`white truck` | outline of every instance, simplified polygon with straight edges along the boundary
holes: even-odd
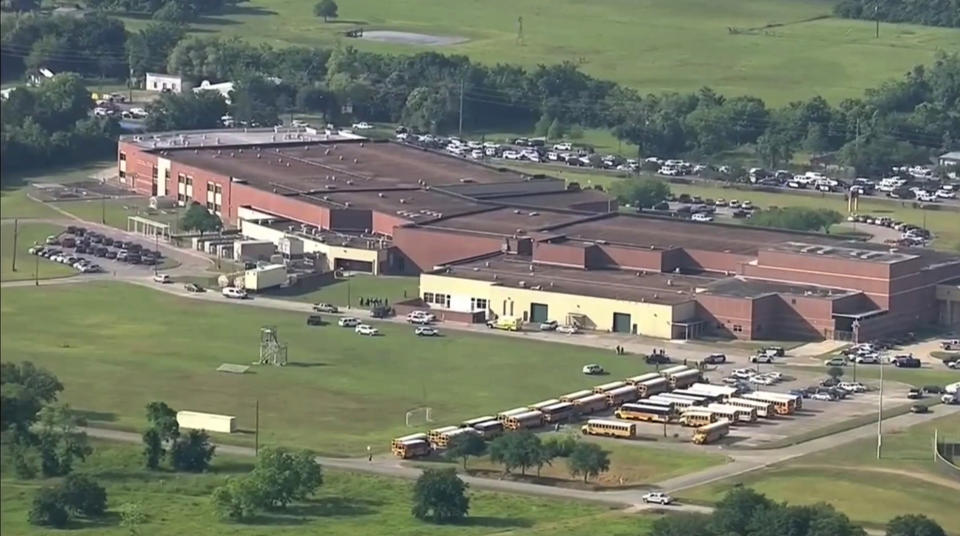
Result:
[[[960,404],[960,390],[957,390],[952,393],[945,393],[941,395],[941,402],[944,404]]]

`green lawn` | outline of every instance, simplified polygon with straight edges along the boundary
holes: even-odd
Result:
[[[610,470],[589,482],[592,484],[607,487],[647,485],[677,476],[702,470],[712,466],[726,463],[727,457],[720,455],[688,451],[684,451],[683,455],[677,455],[677,451],[669,448],[644,446],[637,442],[629,444],[619,440],[606,440],[593,438],[583,440],[597,443],[610,454]],[[566,458],[556,458],[551,466],[544,466],[541,471],[541,477],[552,479],[581,481],[582,477],[571,477]],[[468,460],[468,470],[478,470],[502,471],[502,466],[490,461],[488,457]],[[462,470],[462,462],[431,461],[422,464],[429,467],[439,464],[449,464]],[[529,474],[537,473],[534,468]]]
[[[148,207],[149,200],[144,197],[135,197],[104,200],[70,201],[53,203],[53,205],[83,220],[99,223],[103,222],[110,226],[125,230],[127,229],[127,217],[132,216],[140,216],[162,222],[171,225],[171,233],[176,233],[179,216],[182,210],[178,208],[155,210]]]
[[[912,513],[924,514],[936,520],[950,533],[960,532],[960,509],[956,509],[956,498],[960,492],[960,484],[937,472],[931,458],[933,430],[938,428],[941,435],[960,440],[960,417],[954,415],[934,420],[897,433],[885,434],[883,456],[879,462],[875,459],[876,439],[865,439],[809,455],[757,472],[680,492],[681,497],[697,501],[712,502],[720,499],[730,487],[738,483],[750,486],[776,500],[784,500],[797,504],[827,501],[859,523],[880,525],[896,515]]]
[[[0,192],[0,218],[4,219],[23,218],[61,218],[64,216],[46,205],[28,198],[26,188],[19,188],[17,189],[5,189]]]
[[[834,195],[809,195],[786,192],[768,192],[724,187],[715,183],[701,184],[682,184],[670,183],[670,189],[675,194],[699,195],[704,198],[750,200],[757,207],[764,208],[775,206],[795,206],[832,209],[847,215],[847,203],[842,197]],[[923,210],[914,208],[907,202],[889,202],[864,198],[859,205],[859,213],[888,217],[928,228],[937,235],[933,245],[939,249],[960,250],[960,212],[941,210]],[[615,182],[628,179],[606,174],[570,171],[561,166],[539,166],[527,164],[510,164],[513,168],[530,173],[544,173],[570,181],[579,182],[584,188],[599,185],[608,190]],[[869,232],[872,225],[858,225],[855,230]]]
[[[880,38],[875,40],[873,22],[827,18],[809,21],[830,14],[834,2],[826,0],[737,0],[719,3],[712,0],[681,0],[672,2],[607,0],[586,3],[575,0],[531,0],[521,3],[504,0],[453,3],[440,0],[356,0],[340,5],[338,22],[325,24],[311,13],[313,1],[251,0],[224,16],[208,18],[193,29],[208,36],[211,32],[277,45],[353,45],[365,50],[408,53],[429,50],[465,55],[488,64],[516,63],[531,67],[544,63],[575,62],[591,75],[624,83],[643,92],[694,91],[705,85],[727,94],[752,94],[776,104],[820,94],[832,100],[862,95],[863,89],[901,75],[917,64],[930,62],[936,50],[960,50],[960,30],[912,25],[882,24]],[[367,30],[384,29],[467,37],[468,42],[444,47],[409,46],[343,38],[343,32],[365,23]],[[734,34],[728,28],[758,28],[774,22],[784,25],[762,31]],[[149,19],[126,19],[132,32],[149,23]],[[523,43],[518,41],[518,17],[523,18]]]
[[[350,306],[359,307],[359,298],[379,298],[386,299],[392,304],[408,298],[416,298],[419,294],[419,278],[414,276],[374,276],[358,274],[346,279],[337,281],[313,291],[301,294],[283,297],[305,302],[314,303],[324,302],[340,306]]]
[[[26,251],[36,242],[43,243],[47,236],[57,234],[64,229],[56,225],[19,221],[17,227],[16,262],[16,271],[13,271],[14,238],[14,225],[12,221],[4,221],[0,227],[0,281],[28,280],[37,277],[44,279],[73,275],[77,272],[70,267],[45,259],[32,256]]]
[[[98,423],[132,429],[143,426],[142,407],[151,400],[165,400],[176,408],[237,415],[239,428],[253,429],[255,402],[260,400],[262,441],[309,447],[326,454],[356,455],[369,444],[384,452],[392,437],[413,431],[404,425],[406,410],[421,406],[432,406],[434,422],[439,426],[541,400],[600,382],[581,375],[582,364],[597,362],[610,371],[609,380],[647,372],[648,367],[634,359],[583,347],[486,335],[449,332],[442,338],[416,338],[408,325],[382,324],[382,337],[366,338],[335,326],[306,327],[304,315],[186,300],[132,285],[95,283],[85,285],[4,290],[2,306],[3,332],[18,334],[0,338],[2,360],[32,360],[54,371],[67,387],[63,397]],[[265,325],[278,325],[281,340],[289,345],[289,367],[255,367],[246,375],[234,375],[214,372],[221,363],[249,363],[258,357],[259,328]],[[250,433],[240,433],[230,440],[251,443]]]
[[[111,515],[123,503],[138,501],[149,515],[148,522],[140,528],[140,534],[161,535],[189,534],[198,536],[228,534],[257,535],[282,533],[287,535],[400,536],[427,534],[483,535],[508,532],[519,535],[587,536],[594,534],[598,523],[602,523],[607,534],[639,536],[648,532],[653,519],[627,515],[596,505],[471,490],[469,520],[459,525],[435,526],[418,521],[410,515],[411,481],[325,470],[323,484],[313,499],[291,505],[287,512],[267,514],[250,523],[242,524],[221,522],[216,517],[209,500],[210,492],[228,477],[251,470],[252,459],[226,456],[215,456],[211,473],[195,475],[142,470],[139,446],[96,442],[94,454],[76,470],[92,476],[107,488],[108,514],[100,523],[76,523],[68,532],[72,534],[127,535],[129,530],[118,526],[117,516]],[[44,535],[65,533],[31,527],[25,519],[34,490],[48,481],[21,481],[4,472],[2,482],[4,492],[0,504],[0,533],[15,535]]]

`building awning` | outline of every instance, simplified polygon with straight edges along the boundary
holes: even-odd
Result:
[[[879,309],[870,311],[855,313],[833,313],[832,316],[834,318],[845,318],[855,320],[860,320],[869,318],[880,315],[886,313],[886,310]]]
[[[703,320],[689,320],[685,321],[671,321],[672,325],[679,326],[689,327],[699,325],[706,322]]]

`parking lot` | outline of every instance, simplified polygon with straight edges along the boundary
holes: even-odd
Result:
[[[28,249],[29,254],[38,255],[51,261],[71,266],[81,274],[108,273],[119,276],[128,276],[149,275],[159,266],[163,264],[166,257],[159,249],[148,245],[146,240],[132,240],[121,237],[121,233],[112,233],[89,230],[84,227],[70,225],[62,234],[48,236],[45,243],[32,246]]]

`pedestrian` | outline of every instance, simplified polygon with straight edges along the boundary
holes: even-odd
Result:
[[[369,445],[365,448],[367,449],[368,457],[368,462],[372,462],[372,453],[371,446]]]
[[[407,292],[407,290],[403,290],[403,298],[406,299],[408,297]]]
[[[687,364],[687,358],[684,358],[683,361],[683,365],[686,366]]]
[[[555,431],[558,432],[560,431],[560,424],[558,421],[555,425]]]

